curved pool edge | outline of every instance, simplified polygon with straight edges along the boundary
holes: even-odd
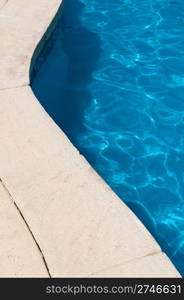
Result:
[[[33,0],[29,4],[22,0],[9,0],[7,5],[0,12],[0,29],[3,33],[0,38],[2,46],[0,50],[0,59],[2,67],[0,78],[0,95],[1,99],[0,118],[1,139],[0,144],[0,164],[1,168],[0,177],[24,217],[40,248],[52,277],[180,277],[180,275],[149,232],[128,207],[121,201],[78,152],[58,126],[53,121],[44,110],[34,95],[29,85],[29,70],[33,53],[48,27],[61,4],[61,0],[54,0],[46,5],[44,0]],[[22,45],[17,49],[16,44]],[[12,19],[16,12],[16,17]]]

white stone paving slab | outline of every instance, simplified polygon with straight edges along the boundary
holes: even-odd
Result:
[[[106,270],[103,270],[97,273],[93,274],[91,274],[91,277],[98,277],[96,278],[103,277],[115,277],[113,278],[120,277],[120,278],[125,277],[130,278],[134,276],[136,278],[171,278],[179,278],[180,276],[176,271],[176,270],[171,262],[168,258],[164,253],[158,253],[156,254],[147,256],[142,258],[136,259],[124,264],[115,266]]]
[[[26,85],[29,83],[29,68],[32,55],[36,47],[54,16],[62,1],[60,0],[9,0],[5,6],[0,11],[0,64],[1,68],[0,75],[0,89]]]
[[[41,255],[30,233],[17,209],[10,198],[7,192],[4,188],[0,182],[0,277],[49,277]]]

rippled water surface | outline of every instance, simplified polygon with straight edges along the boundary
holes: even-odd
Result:
[[[36,63],[32,81],[32,87],[39,100],[56,122],[66,133],[74,144],[121,198],[133,210],[149,229],[180,271],[184,276],[184,0],[64,0],[63,10],[57,28],[41,56]]]

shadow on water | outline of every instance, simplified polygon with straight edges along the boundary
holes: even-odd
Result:
[[[89,106],[91,97],[88,87],[92,79],[92,75],[96,68],[98,59],[101,52],[101,42],[99,36],[95,33],[91,32],[81,25],[80,20],[85,5],[78,0],[64,0],[62,5],[61,18],[58,18],[58,22],[55,30],[51,37],[46,46],[49,52],[45,56],[45,62],[41,64],[38,71],[33,77],[31,81],[32,88],[36,96],[45,109],[54,120],[63,130],[74,144],[78,132],[84,133],[85,129],[83,125],[84,112],[85,108]]]

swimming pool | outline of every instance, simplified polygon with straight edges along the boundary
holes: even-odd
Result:
[[[67,135],[72,142],[125,203],[131,208],[147,227],[173,262],[182,275],[184,275],[184,34],[184,4],[183,0],[70,0],[64,0],[61,16],[58,20],[57,27],[34,66],[31,81],[33,91],[46,110]]]

